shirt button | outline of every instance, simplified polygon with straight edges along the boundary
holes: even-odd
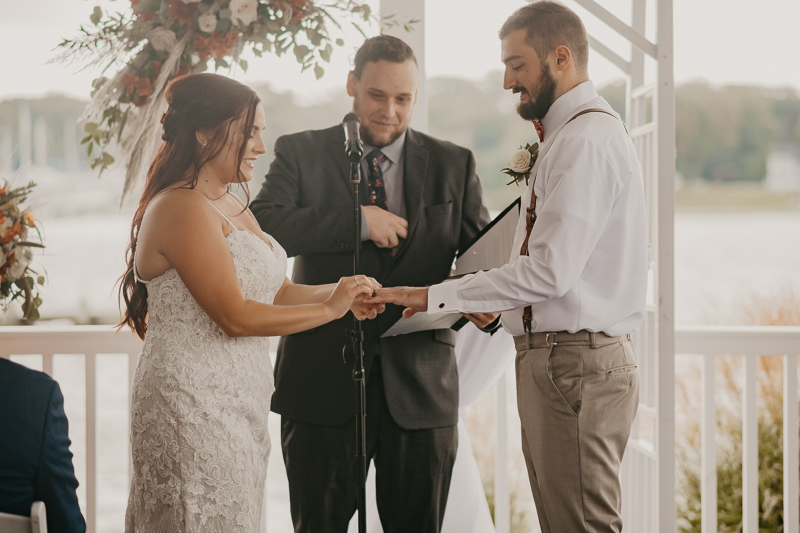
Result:
[[[439,306],[440,309],[445,307],[445,304],[444,303],[440,303]]]

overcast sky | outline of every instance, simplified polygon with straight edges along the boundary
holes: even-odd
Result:
[[[754,84],[775,87],[792,86],[800,91],[800,1],[792,0],[674,0],[675,34],[675,75],[678,83],[703,78],[715,84]],[[88,99],[91,81],[99,74],[97,70],[78,71],[71,65],[47,64],[61,38],[75,36],[81,24],[90,24],[89,17],[95,5],[114,10],[129,10],[129,0],[38,0],[31,2],[0,0],[0,98],[41,96],[52,92]],[[425,31],[427,45],[426,62],[429,76],[449,75],[477,79],[501,67],[497,31],[507,16],[525,2],[521,0],[427,0]],[[342,90],[354,51],[362,39],[354,32],[348,32],[345,47],[335,49],[332,62],[322,80],[316,82],[312,73],[301,74],[292,54],[280,59],[269,57],[251,61],[249,72],[231,72],[232,76],[245,82],[268,81],[279,90],[292,89],[311,101],[328,92]],[[625,42],[570,0],[564,1],[581,14],[590,32],[624,57],[630,55]],[[613,65],[594,54],[590,60],[590,76],[599,86],[622,77]],[[601,4],[624,20],[629,19],[630,0],[600,0]],[[648,38],[655,40],[652,12],[654,1],[649,1]],[[366,28],[368,33],[377,33],[377,28]],[[371,2],[377,9],[378,0]]]

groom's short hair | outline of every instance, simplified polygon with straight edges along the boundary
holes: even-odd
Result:
[[[540,60],[544,61],[549,53],[561,45],[567,46],[573,54],[576,67],[579,73],[586,73],[588,69],[588,63],[589,45],[587,32],[579,16],[573,11],[560,3],[548,0],[541,0],[522,7],[515,11],[504,23],[499,33],[499,38],[503,39],[513,32],[522,29],[526,29],[526,43],[535,50]]]
[[[353,73],[356,80],[360,79],[365,65],[369,62],[376,62],[383,60],[395,63],[403,63],[409,60],[413,60],[414,64],[418,66],[414,52],[409,45],[400,39],[389,35],[378,35],[378,36],[367,39],[359,49],[355,56]]]

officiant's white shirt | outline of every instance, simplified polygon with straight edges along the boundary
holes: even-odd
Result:
[[[600,108],[613,112],[608,103],[598,95],[592,83],[587,81],[570,90],[555,101],[543,120],[545,135],[530,181],[522,196],[522,215],[516,229],[514,247],[508,265],[430,287],[428,299],[428,313],[503,311],[502,324],[511,335],[524,335],[522,315],[525,306],[532,305],[532,332],[578,331],[583,329],[615,336],[633,332],[644,320],[649,258],[642,172],[633,145],[620,120],[604,113],[589,113],[565,124],[583,109]],[[537,218],[529,240],[529,256],[518,256],[525,234],[525,209],[529,204],[535,186]]]

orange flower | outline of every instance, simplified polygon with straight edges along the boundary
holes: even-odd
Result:
[[[151,10],[147,10],[140,15],[141,20],[146,21],[154,20],[157,18],[157,14],[153,11]]]
[[[0,197],[2,197],[4,196],[6,192],[6,188],[4,187],[0,187]]]
[[[191,66],[189,63],[185,63],[187,64],[183,64],[175,75],[175,78],[182,76],[188,73],[189,70]]]
[[[34,227],[35,223],[34,217],[33,213],[29,212],[27,212],[23,217],[25,223],[30,227]]]
[[[222,38],[220,43],[215,54],[215,58],[222,58],[229,54],[231,48],[235,43],[239,36],[237,32],[228,32]]]
[[[179,22],[181,25],[190,26],[194,24],[194,20],[198,7],[197,3],[186,4],[181,0],[168,0],[169,5],[168,10],[169,15]]]
[[[307,6],[307,0],[288,0],[288,3],[295,9],[299,9]]]
[[[136,97],[131,99],[131,103],[139,107],[145,104],[152,91],[152,85],[151,80],[147,77],[132,76],[126,75],[122,78],[125,85],[127,94],[132,95],[135,93]]]
[[[208,37],[204,37],[200,35],[196,36],[193,42],[193,45],[199,56],[201,60],[205,62],[211,57],[212,43],[212,39],[214,34],[218,34],[218,32],[214,32]]]
[[[130,95],[134,93],[135,89],[135,82],[138,77],[128,75],[124,75],[123,80],[124,85],[125,83],[126,89],[126,93]]]

